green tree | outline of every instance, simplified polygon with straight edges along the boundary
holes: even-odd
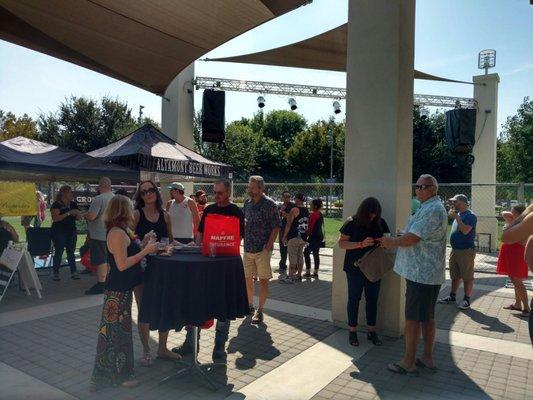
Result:
[[[415,106],[413,114],[413,180],[422,174],[430,174],[436,177],[439,182],[470,182],[471,178],[471,166],[466,156],[453,154],[446,145],[445,136],[445,113],[436,113],[427,118],[421,118],[419,107]]]
[[[29,138],[35,138],[37,135],[36,122],[26,114],[20,117],[16,117],[16,115],[10,112],[5,112],[0,109],[0,141],[6,140],[14,137],[21,136]]]
[[[140,126],[133,118],[131,110],[125,102],[107,97],[103,97],[99,103],[91,99],[73,96],[62,102],[57,113],[41,114],[38,121],[38,139],[62,147],[82,152],[88,152],[107,145],[130,133]]]
[[[270,138],[281,143],[281,144],[287,148],[291,145],[296,135],[307,127],[307,122],[301,115],[295,112],[284,110],[275,110],[268,113],[264,118],[261,131],[265,137]],[[260,119],[262,119],[262,111],[254,117],[253,127],[260,126]]]
[[[288,170],[294,174],[293,177],[300,180],[307,180],[322,181],[329,176],[330,168],[331,134],[333,132],[333,146],[334,150],[333,167],[334,165],[333,174],[338,181],[343,181],[344,161],[344,149],[345,127],[344,123],[339,124],[322,120],[310,125],[306,130],[297,134],[292,144],[287,151],[287,158],[290,165]]]
[[[497,153],[497,179],[501,182],[533,182],[533,101],[526,97],[514,116],[509,117],[504,125],[498,142]]]
[[[259,134],[255,132],[247,125],[237,121],[229,124],[226,128],[226,137],[225,142],[221,144],[215,143],[203,143],[204,150],[203,154],[207,157],[213,160],[230,164],[234,167],[236,180],[246,180],[252,173],[257,173],[258,169],[257,157],[260,140]]]

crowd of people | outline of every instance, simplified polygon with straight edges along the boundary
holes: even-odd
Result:
[[[231,201],[231,184],[227,181],[218,181],[213,185],[214,203],[207,205],[207,194],[202,191],[186,197],[184,184],[176,182],[167,187],[170,200],[164,204],[161,190],[150,180],[140,182],[132,200],[124,194],[112,194],[110,179],[103,177],[99,182],[99,195],[94,198],[88,211],[83,214],[78,208],[69,186],[61,186],[51,207],[52,237],[54,245],[53,280],[58,281],[62,254],[66,251],[72,279],[79,279],[74,254],[76,246],[76,220],[83,218],[88,221],[90,257],[96,268],[96,283],[87,290],[87,294],[105,294],[92,382],[95,388],[110,385],[136,386],[137,382],[133,379],[132,302],[135,298],[138,310],[138,329],[143,348],[140,364],[147,367],[153,363],[149,340],[148,317],[142,305],[145,274],[141,265],[145,256],[156,251],[156,243],[201,245],[207,214],[217,214],[239,218],[244,250],[242,254],[251,323],[260,324],[263,320],[272,272],[271,263],[275,241],[280,244],[279,283],[294,284],[305,278],[318,277],[320,262],[319,249],[325,246],[322,199],[308,200],[302,193],[283,192],[280,205],[265,194],[265,180],[260,176],[250,176],[247,197],[242,209]],[[383,343],[377,333],[378,307],[381,280],[367,277],[362,262],[377,248],[397,248],[393,269],[406,281],[405,304],[405,352],[403,358],[387,365],[390,371],[402,374],[417,374],[419,368],[436,369],[433,354],[436,333],[435,318],[435,303],[456,304],[462,311],[470,307],[474,284],[475,243],[477,218],[469,208],[468,198],[460,193],[449,200],[451,207],[448,213],[439,197],[437,180],[432,175],[421,175],[415,184],[416,204],[404,230],[393,233],[382,216],[382,206],[377,198],[365,198],[340,229],[338,246],[345,251],[343,269],[346,275],[348,294],[347,299],[348,343],[358,347],[359,304],[364,291],[367,339],[378,347]],[[533,207],[515,206],[511,212],[503,215],[507,223],[504,229],[497,271],[510,277],[514,285],[516,302],[504,308],[518,311],[529,318],[530,333],[533,341],[533,320],[526,290],[522,282],[533,269]],[[168,331],[159,331],[157,358],[174,360],[193,352],[193,334],[189,326],[183,344],[172,349],[167,348]],[[226,357],[225,345],[228,339],[230,321],[217,321],[212,360],[220,360]],[[450,236],[452,250],[449,258],[451,289],[446,297],[438,299],[445,276],[448,219],[453,219]],[[10,225],[0,221],[0,241],[18,240],[16,233]],[[457,293],[462,280],[464,288],[464,298],[457,305]],[[424,342],[422,355],[416,357],[417,345],[421,336]],[[258,304],[253,303],[258,285]],[[37,195],[38,208],[42,199]],[[35,220],[44,219],[44,213]]]

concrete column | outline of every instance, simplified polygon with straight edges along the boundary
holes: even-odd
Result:
[[[194,107],[194,90],[192,84],[194,77],[194,62],[181,72],[171,83],[168,87],[162,100],[162,129],[163,133],[185,147],[194,149],[193,129]]]
[[[404,226],[410,213],[412,174],[412,127],[415,0],[350,0],[348,34],[346,128],[344,190],[344,218],[354,214],[357,207],[364,198],[371,196],[376,197],[382,205],[384,218],[393,231]],[[404,282],[392,271],[382,280],[378,311],[378,326],[381,333],[397,336],[402,335],[404,324]],[[346,279],[342,268],[344,252],[336,247],[334,256],[332,313],[334,322],[340,326],[345,326],[347,321],[346,308],[347,294]],[[364,301],[361,301],[359,325],[363,327],[366,323],[364,319]]]
[[[499,75],[495,74],[473,76],[474,88],[474,98],[477,102],[478,111],[476,121],[476,142],[473,149],[475,160],[472,166],[472,200],[471,209],[478,215],[477,230],[480,247],[488,247],[490,234],[490,247],[492,251],[497,250],[498,222],[495,217],[496,189],[493,185],[496,181],[497,117]],[[481,185],[477,186],[474,184],[492,184],[491,186]]]

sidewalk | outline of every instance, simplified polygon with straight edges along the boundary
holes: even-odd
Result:
[[[17,288],[11,288],[0,306],[0,398],[8,400],[33,399],[91,399],[105,400],[174,398],[179,399],[302,399],[529,399],[533,390],[533,349],[529,341],[526,319],[501,308],[513,300],[513,290],[504,288],[505,278],[490,274],[478,274],[471,309],[463,312],[451,305],[438,305],[436,359],[440,371],[432,375],[423,371],[420,377],[399,376],[386,371],[386,363],[399,360],[403,351],[403,339],[384,338],[384,347],[372,347],[362,335],[361,347],[355,349],[347,344],[347,332],[334,327],[330,321],[331,287],[331,267],[325,266],[319,280],[312,280],[293,285],[285,285],[273,280],[263,326],[251,326],[249,318],[232,322],[228,344],[228,367],[213,372],[213,377],[224,387],[213,393],[193,378],[178,380],[159,385],[159,381],[174,370],[173,363],[156,359],[152,367],[144,368],[136,363],[136,374],[142,385],[134,389],[112,388],[90,394],[88,382],[94,361],[97,325],[100,319],[102,296],[86,297],[82,292],[93,283],[94,277],[85,276],[79,281],[68,280],[68,271],[64,271],[64,278],[59,284],[43,276],[43,300],[17,292]],[[211,329],[202,333],[200,361],[210,362],[215,330]],[[184,333],[170,333],[169,346],[181,344]],[[136,327],[133,326],[136,357],[141,350]],[[152,349],[156,347],[157,333],[152,332]],[[442,295],[449,289],[443,287]]]

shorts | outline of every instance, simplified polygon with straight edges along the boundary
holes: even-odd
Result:
[[[304,248],[307,243],[299,237],[289,239],[287,248],[288,250],[289,265],[294,266],[303,267],[304,263],[304,257],[303,252]]]
[[[462,250],[452,249],[449,260],[449,265],[450,275],[451,279],[461,279],[467,282],[474,280],[474,268],[476,252],[475,249],[466,249]]]
[[[428,322],[433,319],[434,319],[436,302],[440,291],[441,285],[430,285],[406,280],[406,291],[405,314],[406,321],[407,320],[422,322]]]
[[[272,251],[263,250],[263,251],[256,253],[245,252],[244,255],[243,260],[245,276],[246,278],[255,277],[262,279],[272,279],[272,272],[270,262],[272,254]]]
[[[90,262],[95,266],[101,265],[107,263],[107,246],[106,241],[91,239],[89,239],[90,257]]]

